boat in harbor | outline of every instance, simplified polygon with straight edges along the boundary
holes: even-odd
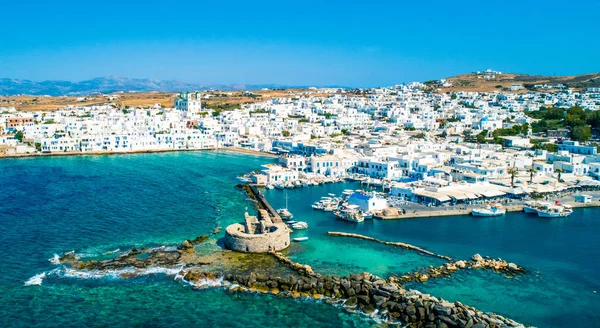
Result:
[[[291,220],[293,217],[292,213],[288,211],[288,196],[286,191],[285,198],[286,201],[285,206],[286,204],[285,208],[282,208],[277,210],[277,214],[284,220]]]
[[[347,220],[345,221],[355,222],[359,223],[364,221],[364,218],[360,210],[360,207],[356,205],[346,205],[334,212],[334,213],[338,219]]]
[[[571,206],[567,205],[561,205],[560,201],[556,201],[554,205],[549,204],[538,209],[537,213],[539,217],[549,218],[562,217],[567,217],[572,214],[573,211]]]
[[[266,186],[265,184],[265,188],[269,190],[275,189],[274,188],[274,186],[270,184],[267,184]]]
[[[299,237],[291,239],[296,242],[301,242],[306,241],[310,238],[306,237]]]
[[[473,209],[471,213],[473,216],[484,217],[491,217],[500,216],[506,214],[506,209],[502,208],[502,206],[498,204],[492,204],[484,208],[479,208]]]
[[[528,201],[524,203],[523,212],[529,214],[537,214],[538,210],[539,209],[544,207],[545,206],[549,205],[550,204],[546,202],[534,201]]]
[[[292,223],[291,227],[296,230],[301,230],[308,229],[308,223],[304,222],[297,222],[293,224]]]

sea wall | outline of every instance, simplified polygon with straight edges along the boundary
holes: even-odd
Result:
[[[238,223],[230,225],[226,228],[225,241],[225,247],[235,251],[253,253],[265,253],[271,251],[280,251],[290,246],[290,240],[289,229],[283,224],[278,224],[270,227],[271,231],[267,233],[259,234],[246,234],[244,225]]]

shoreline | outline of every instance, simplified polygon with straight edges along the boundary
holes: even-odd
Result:
[[[385,217],[385,216],[374,215],[374,218],[384,220],[395,220],[417,218],[431,218],[435,217],[458,216],[465,216],[471,214],[472,208],[464,209],[451,209],[450,208],[446,209],[421,211],[417,211],[396,216]],[[600,207],[600,201],[594,201],[590,203],[566,202],[562,202],[563,204],[572,206],[574,208],[589,208]],[[511,205],[509,206],[504,206],[507,212],[523,212],[523,205]]]
[[[222,151],[241,154],[270,157],[272,158],[277,157],[277,155],[258,151],[240,148],[223,147],[219,148],[193,149],[160,149],[144,150],[122,151],[114,152],[116,151],[104,151],[82,152],[49,153],[39,153],[17,154],[0,154],[0,159],[36,158],[37,157],[62,157],[85,156],[107,156],[122,155],[143,154],[160,153],[183,152],[215,151]]]

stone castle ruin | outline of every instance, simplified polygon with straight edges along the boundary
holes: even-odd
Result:
[[[251,216],[246,212],[244,216],[244,222],[230,225],[226,228],[225,241],[226,248],[239,252],[256,253],[263,253],[271,251],[280,251],[290,246],[290,230],[280,217],[276,216],[270,216],[267,210],[259,209],[257,216]]]

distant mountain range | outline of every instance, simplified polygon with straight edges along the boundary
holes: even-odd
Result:
[[[0,95],[10,96],[11,95],[42,95],[59,96],[63,95],[68,96],[87,95],[100,93],[105,94],[122,91],[127,92],[131,91],[138,92],[172,92],[206,90],[212,89],[225,91],[246,90],[257,90],[265,88],[302,88],[305,86],[282,86],[273,84],[257,85],[207,85],[188,83],[178,81],[170,80],[138,79],[111,76],[91,79],[79,82],[59,81],[52,80],[39,82],[27,80],[0,78]]]

